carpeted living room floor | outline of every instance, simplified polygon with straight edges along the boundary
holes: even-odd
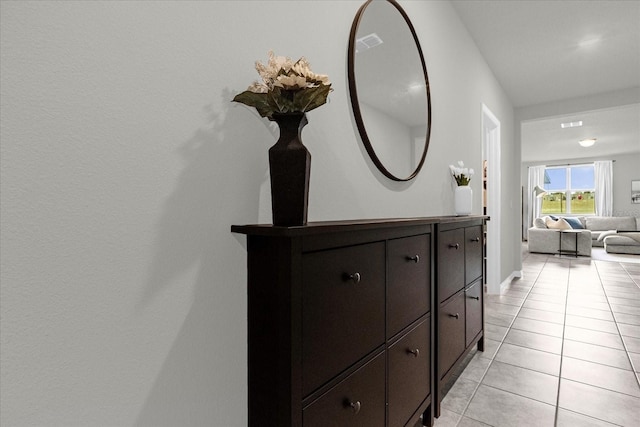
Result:
[[[596,260],[617,262],[626,263],[631,263],[640,264],[640,255],[618,254],[610,254],[605,251],[604,248],[594,247],[592,249],[591,259]]]
[[[620,254],[607,253],[604,248],[600,247],[592,247],[591,257],[585,257],[581,256],[577,259],[587,260],[592,259],[590,260],[607,261],[625,263],[629,263],[640,264],[640,255]],[[523,260],[530,254],[527,249],[527,243],[526,241],[522,243],[522,258]],[[563,254],[563,258],[571,258],[573,257],[564,255]],[[558,255],[553,257],[558,258]],[[542,255],[541,253],[536,255]]]

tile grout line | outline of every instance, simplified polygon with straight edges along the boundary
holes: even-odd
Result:
[[[566,411],[595,420],[606,422],[612,422],[601,419],[573,410],[561,408],[559,404],[563,368],[568,369],[568,365],[563,367],[563,357],[569,357],[564,355],[564,347],[565,341],[576,341],[566,339],[566,328],[571,325],[567,324],[569,313],[568,314],[569,304],[569,296],[578,293],[591,290],[594,292],[598,291],[600,295],[604,296],[604,300],[602,306],[607,305],[608,310],[599,307],[595,308],[586,306],[585,308],[611,313],[613,314],[613,320],[618,336],[621,337],[623,344],[622,349],[618,348],[613,349],[625,352],[626,359],[630,362],[631,370],[634,375],[636,380],[640,380],[640,374],[635,371],[627,343],[623,337],[617,317],[613,311],[612,304],[608,290],[605,286],[605,282],[610,283],[604,278],[608,271],[605,267],[609,262],[603,264],[591,262],[586,266],[595,269],[596,277],[591,276],[596,280],[588,280],[586,284],[589,288],[583,289],[584,281],[589,275],[593,274],[593,270],[589,271],[582,271],[582,264],[572,260],[567,260],[562,267],[567,269],[566,283],[566,290],[557,295],[561,297],[564,292],[565,299],[564,303],[563,324],[563,330],[561,339],[560,360],[558,376],[558,384],[553,425],[557,427],[559,418],[559,409]],[[531,262],[540,266],[539,267],[527,268],[527,272],[531,274],[534,278],[532,282],[527,281],[522,284],[522,288],[509,286],[508,290],[513,290],[522,301],[518,306],[509,302],[503,302],[499,300],[493,301],[492,304],[497,304],[499,307],[504,305],[516,307],[517,309],[513,317],[506,325],[505,332],[499,340],[491,340],[496,344],[495,351],[492,352],[493,358],[488,358],[488,363],[486,368],[477,371],[480,375],[475,377],[479,379],[471,391],[462,410],[458,413],[452,414],[460,418],[452,422],[452,425],[459,426],[464,423],[465,417],[471,420],[480,421],[467,415],[471,402],[477,397],[482,394],[479,389],[481,385],[492,389],[501,390],[511,394],[529,399],[536,400],[518,393],[487,385],[483,383],[490,369],[495,366],[496,357],[506,342],[506,338],[511,331],[520,330],[514,328],[514,323],[523,312],[523,308],[527,308],[525,305],[535,291],[537,285],[542,285],[546,283],[545,276],[545,269],[549,270],[556,265],[553,259],[547,258],[539,260],[535,257]],[[636,274],[634,269],[628,269],[621,263],[615,261],[615,266],[611,273],[615,275],[610,277],[614,280],[619,268],[625,272],[621,275],[629,276],[633,285],[640,287],[640,282],[637,281],[632,274]],[[598,386],[580,381],[566,379],[565,383],[568,381],[573,381],[603,390],[626,395],[630,397],[637,397],[620,391],[612,390],[606,387]],[[601,330],[575,325],[580,328],[606,334],[616,335],[613,329]],[[584,359],[585,361],[611,367],[611,368],[624,369],[619,367]],[[485,321],[485,325],[494,325],[504,327],[504,321],[494,323]],[[531,320],[543,322],[554,323],[547,320],[532,318]],[[592,318],[588,315],[575,314],[575,316],[581,317]],[[609,319],[602,319],[594,316],[593,320],[609,321]],[[550,311],[540,308],[533,308],[532,310]],[[488,423],[485,421],[481,421],[490,425],[496,424],[494,422]],[[476,364],[480,367],[487,361]],[[507,290],[504,295],[509,296],[509,292]],[[531,371],[546,373],[534,369]],[[528,256],[522,261],[529,261]],[[476,353],[481,357],[485,357],[480,353]],[[587,273],[583,280],[583,273]],[[469,378],[472,382],[476,379]],[[623,276],[622,280],[627,280]],[[485,329],[485,339],[486,337],[486,327]],[[577,342],[583,342],[578,339]],[[537,400],[542,403],[546,403],[545,402]],[[513,285],[514,281],[510,283]],[[553,406],[553,404],[548,405]]]
[[[475,396],[482,382],[488,371],[491,367],[494,361],[497,354],[502,346],[506,337],[510,331],[513,324],[517,318],[524,304],[536,283],[542,271],[547,263],[546,259],[544,263],[538,272],[532,286],[529,289],[517,311],[514,317],[511,321],[508,327],[506,332],[500,341],[498,345],[495,353],[493,357],[490,361],[479,380],[477,386],[475,386],[473,391],[461,414],[460,419],[456,422],[455,426],[457,427],[462,421],[469,406],[471,402]]]
[[[627,351],[627,354],[631,363],[631,367],[635,374],[638,382],[640,385],[640,372],[636,370],[636,366],[634,365],[633,360],[629,354],[631,352]],[[633,283],[640,289],[640,282],[636,282],[636,281],[633,277],[629,271],[625,266],[624,263],[620,263],[620,264],[622,268],[627,274]],[[622,333],[620,333],[620,336],[623,337]],[[624,338],[622,338],[623,340],[623,346],[624,344]],[[638,366],[638,370],[640,370],[640,366]],[[616,319],[614,313],[614,320]],[[617,325],[617,319],[616,321],[616,327]],[[606,293],[606,288],[605,290],[605,295]]]
[[[555,409],[554,420],[554,426],[557,426],[560,406],[559,405],[560,397],[560,393],[562,378],[562,370],[564,350],[565,336],[567,316],[567,308],[569,300],[569,291],[572,265],[572,261],[570,259],[569,264],[569,269],[567,279],[567,283],[565,295],[565,303],[563,319],[562,332],[561,342],[560,357],[560,364],[558,374],[558,384],[557,388]]]
[[[602,277],[600,274],[597,263],[595,263],[598,276],[600,280],[603,291],[611,312],[614,319],[614,323],[620,337],[626,355],[631,367],[631,369],[634,375],[639,388],[640,386],[640,374],[636,372],[634,364],[632,359],[630,355],[630,352],[625,339],[622,333],[619,328],[616,314],[611,307],[607,290],[602,282]],[[621,263],[618,263],[620,266],[635,284],[635,281]]]

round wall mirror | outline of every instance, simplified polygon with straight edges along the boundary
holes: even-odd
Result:
[[[430,93],[426,67],[423,55],[416,33],[405,11],[393,0],[376,1],[368,0],[357,12],[351,28],[348,52],[348,76],[351,101],[355,120],[363,143],[372,161],[385,176],[396,181],[408,181],[416,176],[424,163],[430,139],[431,116]]]

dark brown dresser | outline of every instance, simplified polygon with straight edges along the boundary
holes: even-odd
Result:
[[[473,220],[450,222],[442,222],[436,225],[436,243],[435,260],[436,278],[435,302],[436,343],[437,351],[435,369],[437,376],[435,395],[436,406],[435,411],[436,418],[440,413],[440,403],[443,397],[443,387],[448,381],[466,354],[477,344],[480,351],[484,351],[483,328],[484,321],[483,298],[483,271],[484,249],[483,233],[484,219],[473,219]]]
[[[463,255],[457,269],[463,271],[460,290],[454,284],[445,286],[450,295],[443,299],[435,274],[440,259],[436,252],[436,242],[441,243],[440,233],[448,231],[449,223],[461,225],[450,229],[469,233],[468,239],[473,238],[474,224],[484,221],[461,221],[454,217],[319,222],[300,227],[276,227],[269,225],[232,226],[231,231],[247,235],[248,267],[248,338],[249,426],[368,426],[414,426],[423,415],[423,425],[432,425],[434,409],[440,405],[433,400],[441,375],[435,376],[436,360],[447,357],[447,364],[454,365],[466,349],[466,324],[479,328],[470,345],[482,336],[482,273],[467,285],[464,241],[457,251]],[[460,335],[458,323],[453,326],[464,341],[460,349],[456,340],[451,341],[453,348],[438,355],[437,325],[448,331],[448,326],[438,324],[438,309],[462,295],[466,292],[480,309],[478,319],[470,303],[466,312],[464,295],[461,308],[455,307],[463,328]]]

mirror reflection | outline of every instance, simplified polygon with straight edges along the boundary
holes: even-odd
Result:
[[[349,80],[351,99],[355,118],[363,142],[371,158],[381,172],[392,180],[403,181],[409,180],[417,175],[424,161],[428,146],[430,130],[430,105],[428,79],[421,50],[412,25],[403,9],[394,1],[370,1],[362,6],[355,17],[350,36],[349,51]]]

